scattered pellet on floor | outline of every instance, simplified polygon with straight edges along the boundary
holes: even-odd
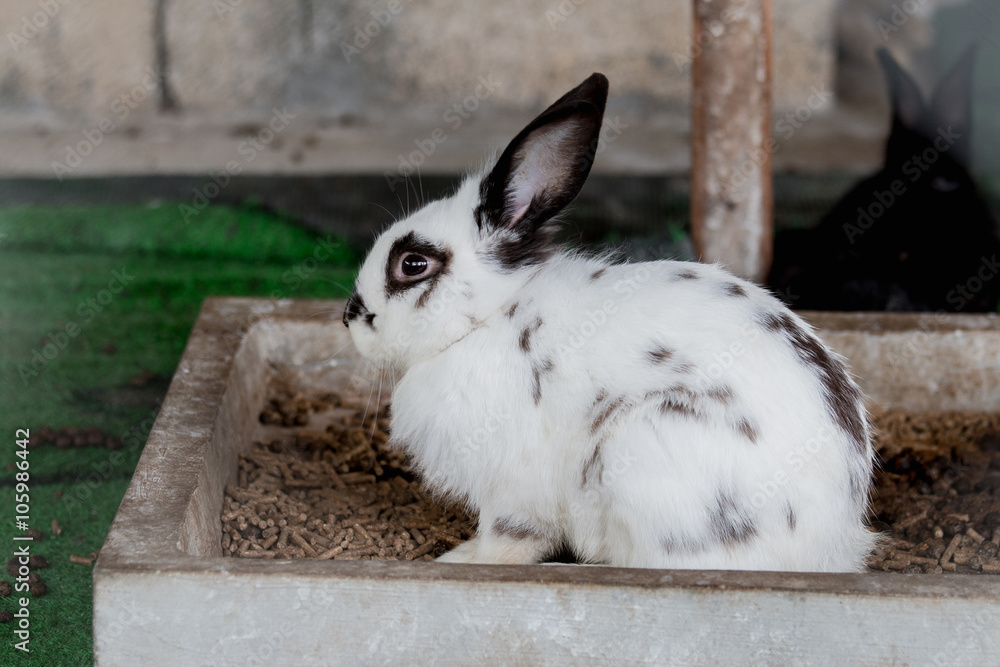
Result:
[[[221,551],[226,556],[262,559],[312,558],[322,560],[432,560],[473,536],[473,522],[461,508],[432,498],[419,483],[401,452],[389,447],[389,405],[331,393],[317,396],[272,378],[266,405],[260,414],[263,436],[239,459],[236,483],[227,487],[222,513]],[[1000,414],[947,412],[924,415],[895,410],[874,414],[880,460],[872,491],[872,528],[882,535],[878,546],[867,562],[870,569],[893,572],[1000,574]]]
[[[237,483],[227,486],[222,513],[221,547],[223,555],[250,558],[312,558],[324,560],[423,559],[430,560],[472,536],[472,523],[461,507],[445,505],[427,496],[399,451],[388,448],[388,403],[377,406],[331,394],[315,398],[287,385],[275,382],[259,419],[269,433],[239,458]]]
[[[917,414],[900,411],[887,411],[875,416],[880,464],[876,472],[872,501],[875,527],[883,534],[883,541],[867,563],[872,569],[936,573],[945,572],[997,574],[1000,567],[1000,540],[986,539],[1000,531],[1000,489],[997,481],[1000,459],[997,436],[1000,432],[1000,414],[954,412]],[[897,569],[905,559],[910,563],[902,570]]]

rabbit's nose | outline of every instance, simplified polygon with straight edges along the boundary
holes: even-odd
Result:
[[[361,296],[355,291],[350,296],[346,304],[343,316],[343,324],[349,328],[350,322],[363,315],[368,314],[368,310]],[[369,321],[375,317],[371,316]]]

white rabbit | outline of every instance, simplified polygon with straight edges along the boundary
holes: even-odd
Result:
[[[810,327],[764,290],[711,265],[668,261],[628,264],[561,251],[552,245],[553,218],[578,195],[595,157],[607,93],[607,78],[596,73],[537,117],[516,137],[486,173],[469,177],[452,197],[433,202],[388,229],[377,240],[362,267],[343,316],[358,349],[366,359],[401,372],[392,401],[391,442],[407,451],[431,488],[465,501],[478,516],[477,536],[441,557],[444,562],[535,563],[566,547],[582,562],[634,567],[832,571],[859,571],[876,538],[864,525],[873,455],[864,398],[840,359],[815,336]]]

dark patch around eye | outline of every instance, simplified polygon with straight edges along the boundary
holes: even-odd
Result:
[[[389,253],[385,269],[386,281],[386,295],[388,299],[398,295],[423,282],[430,281],[431,285],[421,296],[421,301],[418,307],[426,303],[427,298],[441,276],[448,273],[452,254],[450,250],[435,245],[412,231],[394,242]],[[437,261],[437,267],[433,268],[424,275],[416,273],[414,278],[409,280],[399,279],[395,274],[395,267],[405,256],[412,254]],[[419,264],[419,259],[414,259],[413,267]]]

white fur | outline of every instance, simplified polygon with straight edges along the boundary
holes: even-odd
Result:
[[[669,261],[627,264],[562,252],[504,253],[500,249],[536,249],[544,241],[547,217],[573,198],[590,168],[606,92],[606,79],[596,74],[536,119],[533,131],[516,139],[491,173],[469,177],[454,196],[430,204],[380,235],[361,269],[346,320],[358,350],[371,361],[401,372],[392,401],[391,441],[409,452],[430,487],[465,501],[479,517],[478,535],[441,558],[454,562],[533,563],[566,546],[586,562],[635,567],[849,571],[860,570],[875,538],[864,524],[873,453],[863,398],[836,355],[823,347],[807,325],[764,290],[715,266]],[[407,275],[416,265],[406,252],[391,257],[392,247],[411,233],[419,237],[411,247],[445,270]]]
[[[727,569],[850,571],[859,569],[874,540],[864,524],[865,504],[849,494],[849,474],[869,476],[872,450],[867,440],[863,457],[829,414],[816,373],[799,360],[787,340],[756,322],[758,314],[790,312],[765,291],[714,266],[670,261],[615,265],[604,259],[558,254],[540,265],[503,274],[483,256],[491,241],[472,221],[478,183],[473,177],[452,198],[435,202],[390,229],[377,241],[359,275],[357,290],[375,316],[374,327],[350,326],[357,348],[368,358],[403,371],[393,398],[391,440],[407,448],[428,482],[439,491],[464,499],[479,515],[479,536],[442,558],[470,562],[534,562],[564,542],[582,559],[619,566]],[[390,243],[411,230],[453,252],[454,262],[422,309],[413,308],[422,287],[390,299],[385,296],[384,268]],[[680,384],[698,393],[725,386],[733,393],[729,404],[704,400],[705,419],[663,413],[645,394]],[[719,513],[719,497],[729,497],[754,524],[754,536],[725,544],[712,535],[711,516]],[[602,392],[638,403],[592,432],[596,397]],[[533,534],[515,539],[490,529],[499,518],[530,526]],[[584,486],[581,473],[600,440],[603,473],[598,480],[595,467]],[[758,436],[754,444],[732,426],[742,417],[753,422]],[[675,353],[667,363],[651,363],[648,351],[661,344]],[[552,368],[540,374],[540,399],[536,406],[532,367],[543,367],[547,359]],[[748,297],[734,297],[721,291],[730,282],[743,287]],[[519,339],[530,328],[530,350],[525,354]],[[686,270],[698,273],[698,280],[678,279]],[[795,528],[789,527],[789,507],[795,516]],[[855,410],[866,420],[860,401]]]

